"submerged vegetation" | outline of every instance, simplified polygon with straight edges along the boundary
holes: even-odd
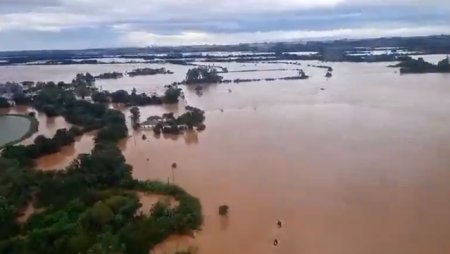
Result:
[[[138,129],[140,125],[140,111],[138,107],[132,107],[130,110],[131,116],[130,116],[133,128],[134,129]]]
[[[162,74],[173,74],[173,72],[164,68],[159,68],[155,69],[149,68],[139,68],[127,73],[131,77],[140,76],[144,76]]]
[[[188,106],[185,108],[186,112],[181,115],[177,117],[172,113],[167,113],[160,116],[153,116],[149,117],[146,121],[141,124],[143,126],[148,126],[152,128],[155,134],[159,135],[160,133],[167,134],[178,135],[182,133],[186,130],[193,130],[195,127],[197,131],[202,131],[206,129],[206,126],[204,125],[205,117],[205,112],[195,107]]]
[[[427,62],[422,58],[415,59],[408,57],[398,64],[393,66],[394,67],[400,67],[400,73],[402,74],[417,73],[450,73],[450,62],[448,57],[438,62],[438,64],[434,64]]]
[[[110,72],[108,73],[104,73],[94,77],[96,78],[94,79],[118,79],[123,77],[123,73],[117,72]]]
[[[7,146],[1,153],[0,164],[0,254],[14,253],[59,254],[99,253],[148,254],[149,250],[172,234],[186,234],[199,229],[202,224],[201,206],[198,200],[177,186],[151,181],[142,182],[133,179],[131,173],[132,167],[125,162],[125,158],[117,147],[117,143],[128,136],[128,130],[125,123],[125,116],[117,110],[108,109],[106,105],[77,99],[74,91],[51,85],[39,90],[33,101],[33,105],[38,110],[50,116],[61,115],[69,122],[80,127],[58,130],[53,138],[38,136],[30,146]],[[91,130],[97,130],[94,148],[90,154],[82,154],[63,171],[43,172],[31,170],[34,160],[45,154],[56,152],[62,146],[72,143],[75,137]],[[137,192],[171,196],[180,204],[176,207],[170,207],[162,203],[157,203],[148,215],[138,211],[141,206]],[[16,219],[30,202],[39,210],[21,225]]]
[[[289,77],[281,78],[279,79],[286,80],[296,80],[307,79],[310,77],[301,69],[300,69],[297,76],[291,76]]]
[[[138,94],[135,88],[130,94],[125,90],[119,90],[111,93],[107,91],[97,92],[92,93],[92,101],[99,103],[110,103],[108,102],[117,103],[121,103],[132,106],[160,105],[165,103],[168,104],[173,104],[178,103],[180,96],[182,96],[182,91],[178,86],[174,85],[168,85],[165,90],[164,95],[160,96],[156,94],[148,95],[146,93],[142,93]]]
[[[223,79],[223,77],[219,75],[216,69],[216,68],[205,66],[201,66],[188,70],[188,71],[186,75],[185,83],[189,85],[190,84],[215,83],[220,83]]]
[[[219,208],[219,215],[223,216],[227,216],[229,211],[229,206],[227,205],[221,205]]]

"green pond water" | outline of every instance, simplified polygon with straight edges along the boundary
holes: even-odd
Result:
[[[28,131],[30,127],[31,123],[27,118],[23,117],[7,115],[2,115],[0,118],[0,147],[8,143],[21,139]]]

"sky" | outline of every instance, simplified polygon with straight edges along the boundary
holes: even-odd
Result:
[[[255,42],[325,40],[347,38],[370,38],[388,36],[406,36],[450,34],[450,0],[0,0],[0,50],[71,49],[114,47],[142,47],[158,45],[164,46],[202,44],[230,44]]]

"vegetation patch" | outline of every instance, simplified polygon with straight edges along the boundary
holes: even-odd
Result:
[[[69,254],[92,253],[137,254],[148,254],[152,248],[174,234],[188,234],[195,230],[199,230],[203,222],[200,201],[177,186],[154,181],[138,181],[132,178],[132,167],[127,164],[123,155],[117,146],[118,142],[129,135],[125,122],[125,117],[120,111],[108,109],[106,105],[76,99],[74,91],[51,85],[43,87],[33,100],[33,104],[38,110],[50,115],[61,115],[69,122],[80,126],[80,128],[58,131],[53,138],[39,138],[31,146],[7,146],[0,154],[0,254],[16,253],[21,254]],[[56,149],[61,145],[71,142],[74,135],[79,135],[90,130],[98,130],[94,148],[90,154],[82,154],[63,171],[44,172],[32,170],[32,160]],[[156,203],[149,214],[139,213],[140,204],[138,194],[142,192],[173,197],[179,205],[173,207],[160,202]],[[16,219],[32,200],[37,209],[43,211],[33,214],[22,226]]]
[[[110,73],[105,73],[95,76],[95,79],[119,79],[123,77],[123,73],[117,72],[108,72]]]
[[[438,64],[434,64],[427,62],[422,58],[418,58],[417,60],[410,57],[406,57],[401,63],[390,67],[400,67],[400,72],[401,74],[420,73],[450,73],[450,62],[448,57],[438,62]]]
[[[223,216],[227,216],[229,211],[229,206],[227,205],[221,205],[219,208],[219,215]]]
[[[131,77],[142,76],[156,75],[161,74],[173,74],[173,72],[164,68],[153,69],[151,68],[139,68],[129,72],[128,71],[128,75]]]

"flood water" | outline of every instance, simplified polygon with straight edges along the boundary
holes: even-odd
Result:
[[[0,146],[4,145],[19,139],[25,135],[29,131],[31,123],[27,118],[15,116],[5,115],[1,115],[1,113],[7,111],[0,111],[0,124],[1,129],[0,134]]]
[[[303,62],[305,71],[312,76],[309,80],[263,82],[209,86],[200,97],[193,89],[184,88],[187,104],[205,109],[207,130],[201,133],[188,133],[183,136],[154,138],[149,131],[130,132],[133,136],[120,145],[128,162],[134,167],[133,175],[139,179],[159,179],[163,181],[173,181],[201,200],[206,223],[194,239],[174,236],[157,248],[153,253],[167,253],[190,248],[204,254],[226,254],[233,253],[258,254],[281,253],[330,254],[424,254],[443,254],[450,249],[450,142],[450,75],[438,74],[412,75],[399,75],[396,69],[387,68],[388,63],[367,64],[347,63],[333,63],[334,77],[328,80],[324,76],[326,70],[306,66],[307,62]],[[158,89],[168,82],[159,82],[152,76],[128,85],[145,90]],[[140,109],[142,119],[156,113],[181,110],[175,107],[145,107]],[[229,214],[226,218],[218,216],[218,207],[224,204],[230,207]],[[239,64],[220,64],[233,69],[248,69],[255,67]],[[288,71],[269,74],[278,77],[291,75]],[[298,68],[278,64],[266,68]],[[264,74],[258,72],[241,74],[259,77]],[[175,161],[179,167],[172,172],[170,165]],[[277,219],[284,223],[280,230],[276,225]],[[274,238],[279,241],[278,247],[273,246]],[[151,138],[142,141],[142,133]]]

